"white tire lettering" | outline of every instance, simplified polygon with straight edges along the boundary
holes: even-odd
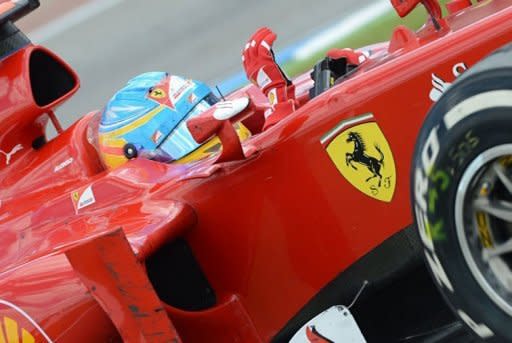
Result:
[[[445,287],[453,293],[454,291],[453,287],[450,281],[447,276],[447,275],[438,258],[433,250],[431,255],[430,252],[425,249],[425,254],[427,261],[434,276],[436,280],[440,285]]]
[[[485,324],[481,323],[482,324],[477,324],[472,318],[463,311],[459,309],[457,312],[461,319],[480,337],[484,339],[495,336],[494,335],[494,334]]]
[[[428,137],[422,152],[421,156],[424,174],[428,175],[439,153],[439,144],[437,132],[439,126],[435,126],[431,131]]]
[[[415,203],[415,210],[419,234],[425,249],[425,253],[428,264],[435,278],[439,285],[446,288],[453,293],[454,291],[453,287],[435,252],[431,235],[429,233],[427,211],[427,207],[428,175],[433,166],[436,159],[439,153],[439,144],[437,132],[438,128],[437,126],[433,128],[428,136],[422,151],[421,156],[423,171],[419,167],[415,171],[415,183],[414,187]]]
[[[427,227],[426,224],[428,219],[426,217],[425,212],[421,211],[421,210],[416,204],[415,208],[417,220],[418,229],[420,236],[420,238],[422,242],[426,248],[431,251],[434,251],[433,242],[427,231]]]
[[[415,172],[415,199],[417,204],[423,212],[426,212],[427,210],[426,196],[428,188],[428,179],[427,179],[419,168],[417,168]]]

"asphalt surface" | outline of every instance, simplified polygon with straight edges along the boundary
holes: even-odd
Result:
[[[171,73],[202,80],[212,85],[241,70],[240,51],[251,34],[260,26],[268,26],[277,33],[276,50],[292,44],[338,20],[348,13],[371,2],[367,0],[319,0],[314,2],[310,0],[262,0],[256,1],[234,0],[123,0],[116,0],[112,6],[59,31],[55,32],[40,43],[52,49],[73,66],[80,76],[82,84],[81,90],[57,111],[65,127],[82,115],[96,108],[101,108],[116,90],[122,87],[127,80],[139,73],[156,70],[163,70]],[[41,27],[73,11],[69,5],[63,6],[62,0],[42,0],[41,8],[19,23],[22,27],[35,35]],[[76,8],[95,1],[75,0]]]

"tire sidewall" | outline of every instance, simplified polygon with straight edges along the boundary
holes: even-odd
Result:
[[[491,147],[512,142],[512,107],[492,106],[492,99],[488,99],[491,107],[471,113],[448,129],[445,123],[446,114],[458,104],[471,97],[491,91],[512,89],[512,71],[496,69],[471,75],[466,75],[462,81],[454,84],[431,110],[420,132],[414,155],[411,173],[412,202],[415,219],[424,249],[427,266],[442,293],[460,319],[478,336],[488,342],[512,341],[512,318],[498,307],[485,293],[473,276],[463,255],[456,231],[455,222],[455,196],[462,176],[468,165],[480,154]]]

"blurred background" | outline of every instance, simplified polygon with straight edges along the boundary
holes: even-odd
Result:
[[[49,47],[66,60],[79,74],[82,86],[78,93],[58,110],[59,118],[65,127],[87,112],[102,107],[116,90],[120,89],[130,78],[140,73],[150,71],[162,71],[204,81],[212,86],[218,85],[225,94],[247,83],[241,67],[241,50],[252,33],[261,26],[268,26],[279,35],[274,48],[280,62],[291,76],[308,70],[332,46],[354,48],[389,39],[394,26],[402,23],[416,29],[425,20],[425,14],[422,8],[417,10],[404,21],[397,16],[388,0],[260,0],[256,1],[236,0],[76,0],[72,1],[54,0],[41,0],[41,8],[18,22],[18,26],[27,33],[34,43]]]

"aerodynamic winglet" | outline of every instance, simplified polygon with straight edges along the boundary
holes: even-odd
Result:
[[[125,342],[180,342],[178,334],[149,280],[141,263],[137,259],[122,229],[120,228],[112,232],[109,232],[73,249],[66,252],[66,256],[76,272],[91,294],[109,316]]]

